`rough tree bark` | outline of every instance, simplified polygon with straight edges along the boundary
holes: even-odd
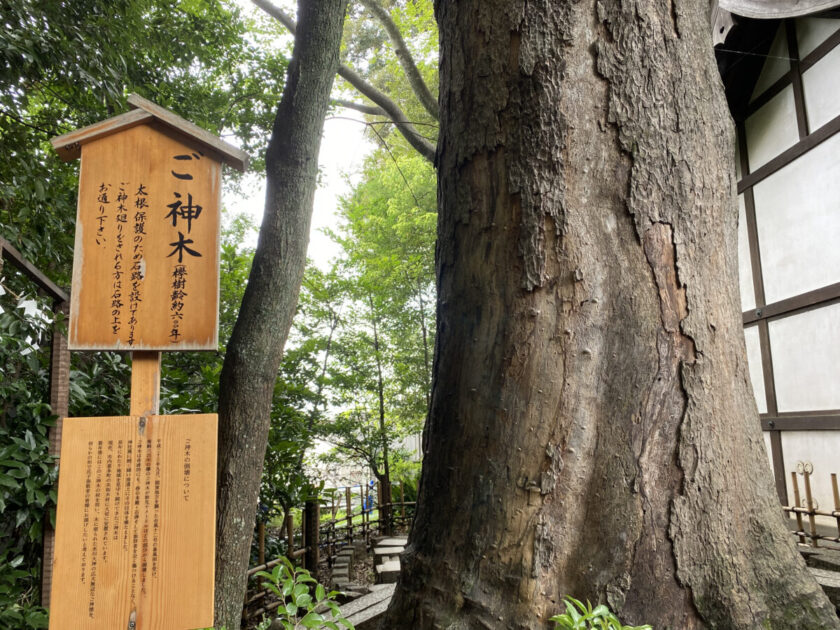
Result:
[[[441,37],[441,134],[439,148],[438,328],[433,389],[428,425],[430,447],[424,463],[419,504],[399,586],[383,628],[545,628],[566,594],[608,603],[629,623],[649,622],[658,630],[840,628],[830,604],[805,568],[785,530],[763,444],[747,370],[738,296],[733,132],[712,53],[707,3],[693,0],[580,0],[576,2],[510,0],[436,1]]]
[[[282,98],[278,108],[267,153],[267,188],[265,212],[248,284],[227,351],[220,379],[216,580],[216,624],[238,629],[245,590],[245,579],[270,421],[272,397],[285,341],[293,319],[304,268],[316,182],[320,141],[331,89],[338,64],[341,35],[347,0],[301,0],[295,45]]]

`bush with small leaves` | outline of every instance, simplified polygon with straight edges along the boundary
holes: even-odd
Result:
[[[636,626],[624,626],[615,615],[604,604],[593,607],[589,601],[585,603],[568,596],[563,599],[566,606],[566,612],[550,619],[556,623],[555,630],[653,630],[650,625]]]
[[[338,605],[335,601],[338,591],[327,592],[323,585],[317,583],[307,570],[296,567],[286,558],[281,558],[281,562],[269,573],[264,571],[258,572],[257,576],[265,578],[264,587],[275,594],[281,601],[276,613],[277,619],[285,630],[298,630],[302,628],[338,630],[342,627],[348,630],[354,630],[354,625],[342,616]],[[329,610],[330,616],[325,615]]]

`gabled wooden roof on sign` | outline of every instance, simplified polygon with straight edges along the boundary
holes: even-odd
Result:
[[[63,161],[71,161],[80,157],[82,144],[117,133],[123,130],[143,124],[156,123],[165,131],[170,130],[194,142],[218,156],[220,161],[242,171],[247,167],[248,157],[245,152],[222,140],[213,134],[175,114],[136,94],[132,94],[127,100],[132,109],[125,113],[54,138],[50,142]]]

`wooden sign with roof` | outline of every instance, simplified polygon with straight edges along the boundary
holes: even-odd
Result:
[[[89,630],[188,630],[213,624],[217,414],[159,415],[160,351],[217,350],[219,262],[219,213],[222,163],[244,170],[247,155],[191,123],[135,94],[127,100],[134,110],[51,141],[63,160],[81,159],[79,196],[68,338],[70,350],[129,350],[132,358],[130,416],[63,419],[49,629],[82,628]]]
[[[51,143],[65,161],[81,158],[80,178],[68,345],[71,350],[217,350],[221,164],[244,170],[247,155],[199,127],[135,94],[127,100],[134,110],[54,139]]]

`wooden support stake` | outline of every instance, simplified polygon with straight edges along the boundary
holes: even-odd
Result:
[[[834,502],[834,509],[835,513],[840,513],[840,493],[838,490],[837,473],[831,473],[831,480],[833,492]],[[837,521],[838,537],[840,537],[840,515],[835,516]]]
[[[265,536],[266,530],[264,521],[258,524],[258,543],[259,547],[258,556],[258,564],[262,565],[266,563],[265,556]]]
[[[159,414],[160,383],[160,371],[161,353],[154,351],[137,351],[132,353],[131,399],[130,406],[130,416],[147,416]]]

